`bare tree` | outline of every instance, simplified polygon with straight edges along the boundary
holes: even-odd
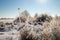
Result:
[[[21,13],[22,15],[27,17],[28,15],[29,17],[29,14],[27,10],[26,10]]]

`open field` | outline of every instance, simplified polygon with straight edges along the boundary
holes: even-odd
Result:
[[[0,32],[0,40],[60,40],[60,16],[57,16],[53,17],[49,15],[46,14],[38,15],[37,14],[33,17],[30,16],[27,11],[25,11],[21,14],[22,15],[18,17],[14,20],[13,20],[12,24],[7,23],[7,24],[8,25],[4,24],[5,25],[4,29],[0,29],[1,30],[6,30],[4,32]],[[24,13],[26,14],[23,14]],[[1,27],[2,27],[2,26],[1,25]]]

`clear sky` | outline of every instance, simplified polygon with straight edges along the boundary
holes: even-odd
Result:
[[[21,11],[27,10],[30,14],[31,15],[33,16],[35,13],[41,14],[42,13],[46,13],[54,15],[56,14],[60,15],[60,0],[0,0],[0,17],[16,17],[18,14],[18,9],[19,7]]]

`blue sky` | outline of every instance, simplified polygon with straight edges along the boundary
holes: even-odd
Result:
[[[42,13],[46,13],[52,15],[57,15],[55,14],[60,15],[60,0],[44,0],[46,1],[42,0],[44,1],[38,0],[0,0],[0,17],[14,17],[18,16],[19,12],[18,14],[18,9],[19,7],[21,12],[25,10],[27,10],[30,14],[31,15],[33,16],[35,13],[41,14]]]

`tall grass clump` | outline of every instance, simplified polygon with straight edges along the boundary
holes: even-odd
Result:
[[[57,16],[53,17],[49,15],[45,14],[40,14],[42,15],[35,14],[34,18],[33,16],[32,18],[29,14],[28,16],[28,12],[25,10],[25,11],[21,13],[23,13],[21,17],[19,17],[19,19],[20,23],[19,21],[20,25],[22,23],[23,24],[24,22],[24,28],[23,26],[19,29],[21,37],[21,40],[60,40],[60,16]],[[27,14],[26,15],[26,13],[27,13]],[[23,22],[23,20],[24,20],[24,21]]]

